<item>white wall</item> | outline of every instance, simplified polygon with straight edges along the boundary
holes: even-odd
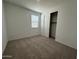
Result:
[[[6,22],[6,17],[4,8],[4,4],[3,3],[2,10],[2,51],[3,53],[5,49],[8,41],[7,33]]]
[[[77,22],[76,16],[77,18],[76,12],[76,8],[77,10],[76,5],[76,0],[71,0],[73,1],[69,1],[65,3],[63,3],[57,6],[53,7],[52,8],[52,9],[45,12],[44,11],[45,18],[44,22],[45,22],[43,25],[44,28],[45,26],[44,31],[45,29],[44,33],[46,34],[41,34],[47,37],[49,36],[49,29],[50,17],[50,13],[57,11],[58,11],[58,16],[57,23],[56,36],[56,41],[60,42],[71,47],[75,48],[76,50],[77,46],[77,24],[76,26]]]
[[[41,32],[40,32],[40,25],[39,26],[38,28],[33,28],[31,27],[31,15],[33,14],[33,15],[36,15],[40,17],[41,14],[37,12],[35,12],[28,9],[23,8],[16,5],[14,5],[9,3],[5,3],[5,6],[6,6],[6,12],[7,12],[8,34],[9,35],[9,40],[19,39],[19,38],[24,38],[24,37],[34,36],[34,35],[39,35]],[[40,24],[40,21],[39,21],[39,24]],[[39,19],[40,20],[40,19]]]

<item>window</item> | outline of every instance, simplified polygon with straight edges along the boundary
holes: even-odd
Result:
[[[37,28],[39,25],[39,17],[35,15],[31,15],[31,18],[32,28]]]

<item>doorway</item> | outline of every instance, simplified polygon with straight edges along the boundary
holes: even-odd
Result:
[[[49,38],[53,38],[55,40],[56,35],[56,31],[57,19],[58,11],[55,12],[51,13],[50,14],[50,23],[49,34]]]

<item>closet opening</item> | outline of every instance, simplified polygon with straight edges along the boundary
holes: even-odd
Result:
[[[55,11],[57,12],[50,13],[50,23],[49,34],[49,38],[53,38],[55,41],[56,35],[56,31],[57,19],[58,11]]]

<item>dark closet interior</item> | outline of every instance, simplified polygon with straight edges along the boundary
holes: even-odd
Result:
[[[56,30],[57,20],[58,11],[55,12],[51,13],[50,14],[50,23],[49,34],[49,38],[51,38],[55,39],[56,34]]]

